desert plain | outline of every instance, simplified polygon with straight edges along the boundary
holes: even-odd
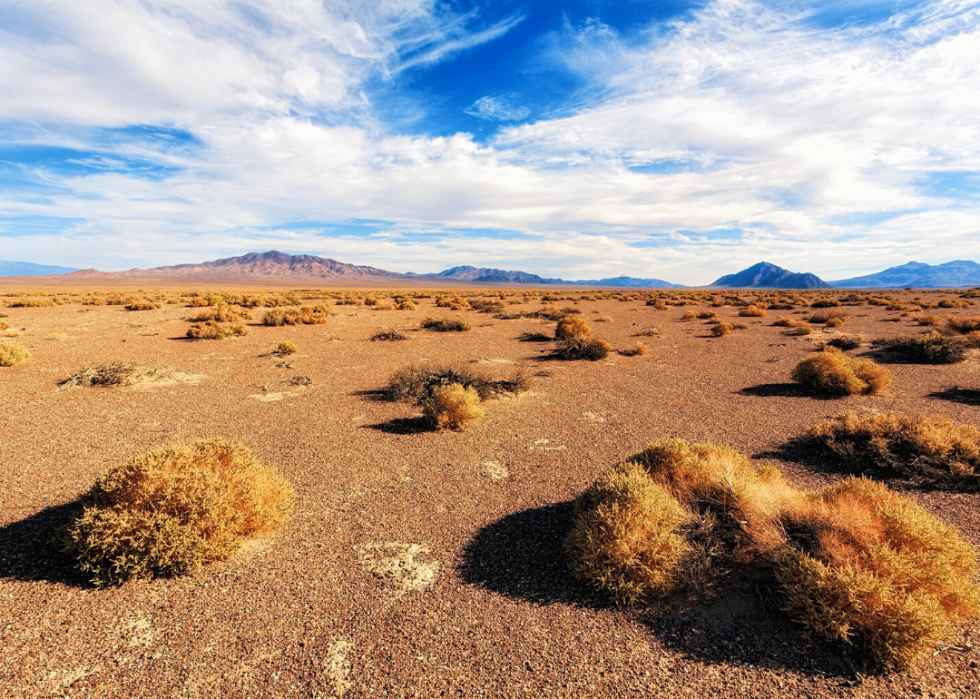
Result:
[[[324,292],[296,292],[302,304],[331,304],[326,324],[270,327],[260,324],[264,308],[253,308],[247,335],[219,340],[188,340],[189,291],[73,292],[60,288],[50,294],[7,292],[0,302],[5,340],[27,347],[32,356],[0,373],[0,695],[7,697],[932,697],[980,697],[980,622],[967,623],[915,669],[888,672],[866,665],[858,652],[807,638],[763,580],[732,575],[721,579],[709,600],[677,596],[620,607],[571,576],[563,543],[572,521],[571,502],[606,468],[655,439],[670,436],[723,443],[778,466],[796,486],[817,488],[845,477],[840,467],[817,459],[794,459],[784,446],[812,425],[849,409],[939,414],[968,425],[980,425],[980,369],[974,349],[960,364],[924,365],[882,360],[895,377],[887,391],[877,396],[812,397],[790,380],[793,367],[829,337],[864,335],[857,357],[877,355],[872,341],[920,331],[919,315],[976,316],[976,307],[929,308],[961,292],[860,292],[843,325],[800,336],[772,323],[780,314],[802,319],[814,312],[804,306],[743,318],[731,299],[777,298],[782,292],[663,293],[665,309],[645,303],[659,292],[466,289],[448,293],[466,299],[503,297],[503,314],[532,313],[547,304],[576,310],[615,351],[641,339],[650,351],[634,357],[613,352],[599,361],[554,359],[548,342],[528,342],[526,334],[554,332],[554,321],[434,306],[442,292],[410,290],[414,311],[363,305],[364,290],[351,306]],[[287,478],[297,493],[292,515],[274,535],[194,574],[95,588],[73,570],[51,541],[102,470],[159,445],[217,437],[240,441]],[[503,379],[521,366],[531,382],[528,391],[486,400],[484,418],[462,430],[428,430],[416,405],[382,400],[379,392],[399,368],[450,363],[464,365]],[[980,549],[980,493],[887,480]],[[119,362],[169,368],[166,380],[116,387],[64,385],[66,379],[84,369]],[[704,320],[682,320],[688,310],[710,311],[745,328],[714,338]],[[156,300],[159,308],[132,312],[119,305],[85,305],[86,299],[120,296]],[[419,327],[427,316],[466,319],[468,332],[433,332]],[[788,292],[793,299],[844,298],[848,292]],[[885,297],[925,311],[910,313],[867,302]],[[299,348],[286,358],[268,354],[283,340]],[[49,307],[13,307],[18,300],[56,299]],[[373,341],[385,329],[404,334],[406,341]]]

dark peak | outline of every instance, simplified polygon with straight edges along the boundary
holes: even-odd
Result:
[[[734,274],[724,276],[715,281],[712,286],[739,288],[774,288],[797,289],[830,288],[828,284],[815,275],[808,273],[795,273],[768,262],[763,261]]]

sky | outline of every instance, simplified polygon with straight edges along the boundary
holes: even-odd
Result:
[[[980,2],[855,1],[511,0],[0,0],[0,259],[108,270],[196,262],[271,248],[399,271],[431,272],[462,264],[520,270],[569,279],[630,275],[698,285],[763,260],[833,280],[912,261],[980,260]]]

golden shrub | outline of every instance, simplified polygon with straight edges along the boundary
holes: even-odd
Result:
[[[14,343],[6,342],[0,342],[0,367],[9,367],[14,366],[30,356],[30,352],[22,346]]]
[[[870,360],[854,359],[836,350],[828,350],[814,355],[803,360],[797,364],[792,373],[793,379],[812,391],[828,395],[850,395],[859,394],[872,395],[880,393],[891,384],[892,378],[890,371]]]
[[[422,402],[423,413],[427,421],[434,427],[438,429],[448,428],[455,429],[461,429],[468,423],[483,417],[484,412],[480,404],[480,396],[474,387],[465,387],[457,382],[449,385],[436,387],[431,392],[430,396]]]
[[[116,584],[132,579],[193,572],[209,562],[224,559],[237,552],[246,538],[268,533],[284,521],[290,510],[294,491],[281,475],[258,462],[244,444],[219,440],[165,446],[137,456],[103,473],[82,500],[82,507],[60,536],[61,545],[75,559],[78,569],[89,576],[96,586]]]

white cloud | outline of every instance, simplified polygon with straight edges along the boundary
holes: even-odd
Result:
[[[205,144],[200,152],[165,156],[181,172],[160,182],[116,174],[59,176],[60,191],[41,199],[0,192],[0,212],[12,216],[68,216],[86,221],[56,236],[4,239],[3,258],[72,263],[55,252],[71,251],[79,265],[128,266],[129,262],[166,263],[273,247],[322,253],[348,261],[422,272],[464,263],[523,268],[549,276],[598,277],[623,273],[697,284],[762,259],[835,278],[915,259],[930,261],[980,256],[979,199],[950,200],[921,184],[934,174],[975,170],[980,152],[980,66],[976,59],[980,23],[975,4],[933,3],[925,14],[897,16],[883,26],[818,29],[798,10],[778,12],[744,0],[719,0],[690,18],[627,43],[598,21],[569,28],[548,53],[588,81],[587,104],[570,115],[507,128],[486,145],[465,134],[442,138],[389,134],[359,92],[368,76],[435,59],[508,28],[506,23],[466,35],[467,18],[439,16],[430,2],[352,3],[252,3],[248,13],[233,3],[91,2],[20,6],[0,38],[0,111],[8,120],[78,125],[179,124]],[[291,221],[345,222],[354,219],[388,220],[387,236],[319,235]],[[487,96],[472,106],[479,116],[515,120],[524,108]],[[472,229],[520,231],[511,240]]]
[[[495,121],[517,121],[525,119],[532,112],[528,107],[512,104],[508,99],[501,97],[485,96],[478,99],[465,111],[474,116],[484,119]]]

